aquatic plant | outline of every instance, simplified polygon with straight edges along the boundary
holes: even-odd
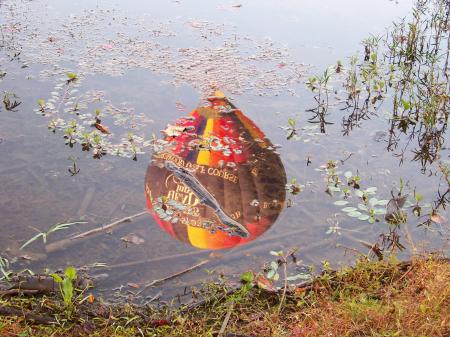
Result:
[[[332,76],[335,72],[335,70],[333,67],[329,67],[324,71],[322,75],[318,76],[314,76],[310,77],[306,83],[307,88],[317,94],[313,97],[317,104],[317,106],[313,108],[306,110],[308,112],[312,112],[313,116],[307,121],[310,123],[315,123],[319,124],[321,133],[325,133],[325,126],[328,125],[333,124],[325,119],[328,111],[329,105],[329,94],[332,90],[330,83]]]
[[[76,224],[80,224],[87,223],[87,221],[76,221],[74,222],[64,222],[55,224],[50,227],[47,231],[43,232],[40,231],[34,228],[32,228],[39,232],[38,233],[30,239],[23,244],[19,249],[23,249],[27,246],[40,238],[42,238],[43,243],[46,244],[47,242],[48,236],[52,233],[54,233],[61,230],[67,229],[71,226]]]
[[[50,274],[53,278],[59,285],[61,295],[63,299],[66,308],[70,308],[73,306],[74,284],[73,284],[76,278],[76,270],[73,266],[68,266],[65,271],[62,277],[55,273]]]
[[[8,92],[4,92],[3,97],[3,102],[4,108],[8,111],[17,111],[15,110],[22,102],[18,100],[20,98],[14,93]]]
[[[72,163],[72,166],[68,168],[68,172],[73,176],[79,173],[80,171],[80,170],[77,165],[76,160],[77,162],[77,158],[73,156],[69,156],[68,161],[69,159]]]
[[[315,93],[316,107],[306,111],[313,113],[308,122],[319,123],[321,132],[325,132],[325,126],[330,123],[325,120],[330,105],[328,94],[331,89],[328,85],[331,79],[342,82],[343,91],[338,93],[344,97],[330,104],[338,104],[341,110],[348,113],[342,117],[342,133],[347,136],[356,127],[360,127],[363,121],[379,113],[382,108],[390,112],[388,129],[389,133],[387,151],[397,151],[395,155],[403,162],[408,148],[417,140],[417,148],[411,150],[413,155],[412,159],[421,163],[424,172],[429,164],[436,163],[444,146],[444,136],[446,132],[450,108],[450,98],[448,90],[450,84],[448,69],[450,50],[449,46],[450,10],[447,0],[416,1],[411,19],[403,19],[393,23],[386,33],[378,36],[371,36],[362,41],[363,52],[350,58],[347,64],[338,61],[336,65],[328,67],[321,76],[312,76],[306,83],[308,89]]]
[[[12,273],[10,270],[10,263],[8,259],[4,257],[0,256],[0,273],[1,273],[0,277],[0,281],[2,281],[4,279],[9,280],[9,279],[12,274]]]

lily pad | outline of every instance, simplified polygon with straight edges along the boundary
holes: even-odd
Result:
[[[359,217],[363,214],[362,213],[358,211],[355,211],[347,213],[348,216],[353,217]]]

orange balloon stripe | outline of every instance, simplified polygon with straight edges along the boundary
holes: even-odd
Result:
[[[205,249],[221,249],[226,248],[233,247],[240,243],[241,238],[237,237],[232,237],[225,233],[221,232],[217,232],[213,234],[202,228],[189,226],[189,238],[192,245],[198,248]]]

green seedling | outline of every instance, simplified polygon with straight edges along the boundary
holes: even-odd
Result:
[[[73,301],[74,287],[73,283],[76,278],[76,271],[74,267],[68,266],[65,271],[63,277],[59,275],[54,273],[49,275],[53,277],[53,278],[59,285],[61,296],[63,297],[64,303],[66,308],[71,308],[73,305]]]
[[[296,178],[292,178],[290,182],[291,183],[286,184],[286,188],[292,195],[296,195],[300,193],[304,187],[304,186],[297,183],[297,179]]]
[[[298,133],[298,131],[296,125],[296,120],[292,118],[289,118],[288,121],[288,125],[286,126],[280,127],[286,131],[286,139],[289,140],[290,140],[296,137]]]
[[[78,79],[78,75],[76,73],[72,72],[68,72],[67,74],[66,72],[66,75],[68,79],[67,78],[67,83],[70,83],[76,81]]]

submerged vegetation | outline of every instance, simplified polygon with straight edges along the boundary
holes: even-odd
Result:
[[[441,224],[443,220],[439,213],[444,211],[449,200],[450,186],[448,177],[449,163],[445,158],[448,154],[448,148],[444,145],[450,110],[449,78],[450,8],[448,0],[417,1],[410,18],[396,22],[382,35],[369,37],[362,42],[364,48],[362,53],[351,57],[348,64],[344,64],[340,61],[326,69],[322,75],[310,77],[305,86],[314,93],[317,106],[306,111],[313,113],[308,122],[319,124],[321,133],[326,133],[326,126],[330,124],[331,110],[337,108],[346,113],[342,118],[342,133],[347,136],[357,127],[362,127],[364,121],[378,115],[382,115],[388,120],[387,133],[381,132],[376,141],[386,141],[386,149],[393,152],[402,164],[408,157],[408,148],[412,154],[410,160],[419,162],[423,174],[440,176],[442,182],[438,187],[437,198],[432,204],[418,205],[423,198],[415,189],[403,195],[401,191],[396,196],[391,192],[392,199],[379,200],[371,195],[376,191],[376,187],[371,187],[365,191],[359,189],[360,177],[349,171],[344,173],[345,178],[340,178],[336,172],[337,161],[330,161],[320,169],[326,172],[327,187],[326,192],[330,194],[338,192],[342,200],[337,200],[334,205],[345,206],[342,211],[348,215],[372,223],[380,221],[377,215],[384,215],[391,228],[388,237],[397,237],[392,230],[407,221],[406,214],[400,209],[409,207],[420,220],[419,225]],[[290,118],[287,139],[294,139],[298,132],[292,119]],[[355,195],[361,199],[357,205],[348,205],[351,201],[352,188]],[[333,92],[338,96],[332,101],[329,95]],[[333,88],[333,85],[342,85],[342,89]],[[411,149],[415,140],[417,146]]]
[[[348,113],[342,119],[343,134],[347,135],[356,127],[361,127],[364,120],[381,113],[386,114],[389,121],[387,151],[396,151],[395,155],[403,162],[407,150],[416,138],[418,148],[412,149],[413,160],[421,163],[424,173],[428,165],[440,160],[440,154],[444,147],[444,136],[447,129],[449,113],[449,55],[450,7],[447,0],[417,1],[410,19],[394,22],[384,35],[369,37],[362,42],[364,48],[362,54],[351,57],[348,66],[339,61],[324,71],[323,75],[310,77],[306,87],[316,94],[317,107],[306,111],[314,112],[309,122],[320,124],[321,131],[325,132],[326,125],[332,124],[325,119],[329,113],[329,93],[335,90],[342,98],[331,104],[340,106],[341,110]],[[342,83],[343,91],[331,87],[331,82]]]

